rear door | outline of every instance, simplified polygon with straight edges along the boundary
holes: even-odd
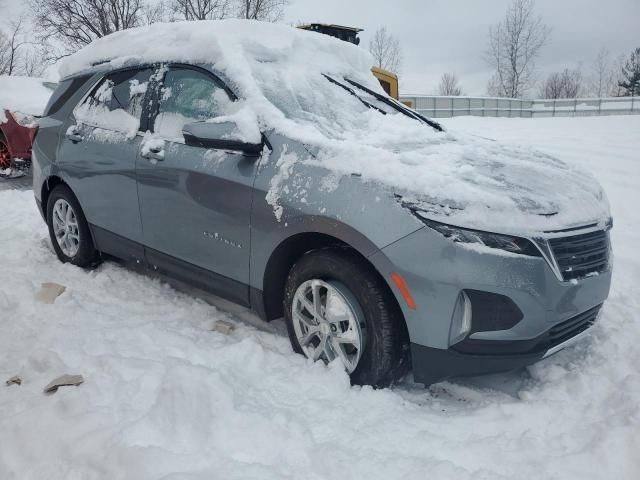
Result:
[[[86,216],[93,229],[99,248],[126,257],[142,258],[142,229],[139,211],[135,170],[136,160],[142,139],[141,130],[146,127],[140,124],[143,113],[147,89],[153,68],[137,68],[110,73],[98,81],[76,108],[64,128],[57,162],[78,198]]]
[[[248,157],[239,152],[211,149],[185,145],[182,133],[183,126],[188,123],[214,119],[233,110],[234,101],[221,82],[208,72],[194,67],[173,66],[160,70],[165,72],[158,94],[158,104],[148,126],[152,132],[143,146],[137,165],[138,190],[147,260],[154,267],[214,291],[239,303],[248,304],[250,237],[250,215],[253,184],[259,161],[257,157]]]

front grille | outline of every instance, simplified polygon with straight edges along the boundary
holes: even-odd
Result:
[[[549,335],[550,347],[556,346],[569,339],[583,332],[595,323],[597,317],[601,307],[601,304],[591,309],[559,324],[549,330]]]
[[[563,278],[565,281],[584,277],[590,274],[601,272],[606,270],[609,260],[609,236],[607,231],[601,230],[578,235],[559,238],[554,238],[549,240],[549,244],[552,250]]]

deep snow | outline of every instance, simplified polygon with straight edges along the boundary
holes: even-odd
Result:
[[[421,478],[448,479],[640,479],[640,286],[640,232],[637,209],[640,204],[640,116],[626,117],[523,119],[455,118],[444,122],[458,129],[534,147],[591,170],[605,187],[612,206],[615,268],[611,295],[589,341],[551,357],[523,372],[480,379],[442,383],[425,390],[409,381],[389,391],[350,386],[346,375],[338,368],[312,364],[292,352],[277,323],[259,330],[241,319],[256,320],[247,313],[218,301],[218,308],[110,262],[89,273],[57,261],[50,248],[47,233],[30,192],[0,191],[0,382],[18,373],[25,382],[20,386],[0,387],[0,479],[224,479],[245,478],[366,479]],[[63,373],[82,373],[86,382],[78,387],[66,387],[49,397],[41,392],[46,383]],[[68,287],[52,306],[33,300],[41,282],[60,282]],[[228,336],[209,329],[219,318],[237,323],[237,329]]]

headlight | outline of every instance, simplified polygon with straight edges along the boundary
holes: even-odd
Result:
[[[465,243],[478,244],[498,249],[517,254],[540,257],[541,253],[530,240],[518,237],[481,231],[472,230],[436,222],[424,217],[419,210],[413,209],[410,211],[430,228],[438,232],[453,241],[459,243]]]

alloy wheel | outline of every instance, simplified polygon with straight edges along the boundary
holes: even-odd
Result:
[[[361,356],[364,345],[364,322],[363,315],[357,303],[348,290],[342,285],[336,282],[328,282],[317,279],[313,279],[304,282],[297,289],[294,295],[292,309],[293,327],[300,346],[307,357],[315,361],[320,360],[328,363],[339,357],[348,373],[352,373],[356,368]]]
[[[53,231],[57,242],[61,250],[67,257],[72,258],[77,254],[80,244],[79,229],[76,215],[71,206],[66,200],[59,198],[55,203],[53,207],[52,216]]]

